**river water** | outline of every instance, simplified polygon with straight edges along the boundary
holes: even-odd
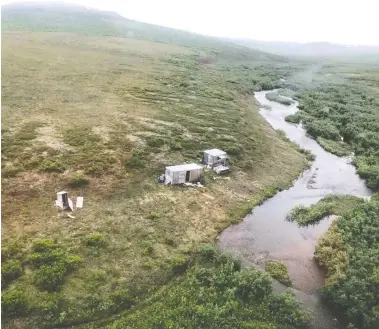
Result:
[[[308,137],[304,129],[299,125],[288,123],[283,119],[288,115],[295,113],[298,109],[298,102],[290,106],[286,106],[267,100],[265,94],[269,91],[255,92],[255,98],[260,105],[269,105],[271,109],[260,108],[260,113],[270,124],[275,129],[280,129],[284,131],[289,139],[316,155],[316,159],[310,168],[304,172],[290,189],[278,193],[273,197],[254,209],[241,223],[231,226],[222,232],[218,238],[218,246],[222,249],[226,250],[241,258],[244,263],[255,267],[264,268],[264,263],[269,259],[278,260],[287,265],[290,278],[293,283],[293,290],[300,301],[315,314],[311,328],[338,328],[338,323],[330,315],[320,301],[318,290],[323,284],[325,275],[324,271],[317,266],[313,256],[316,243],[320,236],[326,232],[331,223],[333,218],[323,220],[318,225],[300,229],[295,223],[286,222],[285,217],[292,208],[299,205],[310,205],[315,203],[325,196],[332,193],[341,194],[346,194],[363,197],[370,196],[370,191],[356,173],[355,169],[346,158],[339,157],[327,152],[313,139]],[[283,286],[275,282],[274,287],[278,290],[285,290]]]

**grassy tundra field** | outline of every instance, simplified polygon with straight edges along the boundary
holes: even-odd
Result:
[[[253,90],[280,87],[279,81],[297,70],[281,58],[214,40],[125,20],[108,13],[58,7],[42,13],[38,10],[20,11],[2,7],[2,320],[5,328],[49,328],[84,324],[103,319],[135,306],[143,312],[144,300],[160,287],[192,267],[194,250],[204,243],[213,242],[218,232],[230,224],[241,219],[252,207],[274,193],[278,189],[288,187],[307,164],[305,157],[292,145],[277,134],[260,116],[252,96]],[[205,176],[206,189],[185,189],[157,185],[157,178],[167,165],[189,162],[200,162],[202,149],[217,147],[229,152],[232,172],[227,180],[207,172]],[[270,302],[268,287],[257,305],[268,312],[267,318],[256,320],[270,328],[293,328],[302,326],[305,319],[289,295]],[[74,213],[75,220],[53,207],[56,192],[64,189],[72,195],[84,195],[84,208]],[[241,279],[241,289],[250,281],[237,269],[226,273],[229,286]],[[281,311],[302,319],[291,323],[283,323],[272,314]],[[230,261],[224,260],[206,268],[230,267]],[[248,275],[258,275],[253,282],[268,281],[253,271]],[[179,292],[188,286],[172,283]],[[233,303],[241,303],[237,295],[232,297]],[[242,309],[240,315],[246,317],[246,310]]]

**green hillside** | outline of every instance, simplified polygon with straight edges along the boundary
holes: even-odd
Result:
[[[107,12],[70,5],[55,3],[38,5],[26,3],[22,5],[17,4],[3,6],[2,15],[2,31],[62,32],[69,32],[92,36],[110,36],[143,40],[172,44],[190,47],[212,48],[213,52],[222,48],[223,53],[228,50],[240,51],[242,57],[246,56],[246,59],[254,59],[279,58],[274,55],[270,55],[256,50],[248,52],[242,47],[218,39],[164,27],[143,23],[125,18],[113,12]]]
[[[26,4],[22,6],[18,5],[11,5],[5,6],[2,15],[2,27],[3,31],[22,31],[45,32],[72,32],[87,35],[127,37],[129,36],[138,39],[142,39],[168,43],[172,43],[183,42],[186,38],[185,42],[192,41],[198,45],[206,45],[208,41],[215,42],[204,37],[162,27],[150,25],[126,19],[112,12],[104,12],[70,5],[56,4],[42,4],[39,6]]]
[[[194,252],[202,243],[213,243],[218,232],[231,223],[240,220],[252,207],[280,189],[290,185],[307,164],[303,155],[272,129],[258,113],[258,107],[252,99],[253,90],[281,87],[280,79],[303,69],[298,64],[295,68],[281,58],[184,32],[129,21],[114,14],[69,7],[3,6],[2,12],[2,323],[4,328],[52,328],[79,325],[97,327],[112,326],[114,314],[121,316],[117,328],[133,316],[140,328],[146,323],[137,321],[134,311],[139,310],[142,318],[153,309],[157,310],[166,299],[172,306],[183,290],[192,303],[183,303],[179,313],[172,314],[164,327],[172,327],[176,317],[188,319],[189,312],[199,320],[216,305],[208,303],[216,292],[223,306],[217,316],[229,323],[233,322],[227,309],[234,304],[241,324],[248,328],[300,328],[308,319],[291,296],[273,297],[267,277],[253,270],[241,271],[222,255],[201,265]],[[227,179],[215,177],[210,171],[205,174],[205,189],[190,189],[157,185],[157,179],[167,165],[201,161],[202,150],[212,147],[224,149],[229,153],[232,172]],[[84,208],[73,213],[74,220],[53,206],[57,191],[67,189],[71,196],[84,195]],[[210,289],[206,279],[192,284],[198,270],[208,272],[213,283]],[[247,313],[258,309],[265,317],[246,320]],[[264,281],[266,289],[260,294],[249,288],[258,285]],[[191,294],[205,288],[204,303]],[[165,297],[166,283],[178,293]],[[245,303],[245,293],[259,299]],[[230,293],[237,285],[240,292]],[[225,272],[225,280],[217,275]]]

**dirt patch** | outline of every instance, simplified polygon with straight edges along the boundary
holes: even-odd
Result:
[[[107,127],[102,126],[98,127],[93,127],[92,130],[95,134],[99,135],[104,142],[106,142],[110,141],[110,135],[109,137],[110,129]]]
[[[47,146],[53,149],[58,150],[68,150],[72,149],[72,147],[62,141],[57,134],[55,128],[51,126],[44,126],[36,129],[38,135],[36,141],[42,143]]]
[[[128,134],[126,137],[132,142],[136,145],[139,146],[145,146],[146,144],[146,142],[144,140],[137,136],[136,135]],[[139,133],[140,134],[144,135],[145,134]],[[149,132],[145,132],[143,133],[147,133]],[[153,136],[153,133],[152,134]]]

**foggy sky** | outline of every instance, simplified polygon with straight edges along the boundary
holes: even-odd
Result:
[[[97,9],[114,11],[125,17],[141,21],[185,30],[213,36],[254,39],[272,41],[286,41],[309,42],[326,41],[335,43],[352,44],[379,45],[379,20],[377,15],[379,4],[374,0],[263,0],[259,1],[237,0],[230,1],[202,0],[181,1],[167,0],[136,0],[132,1],[102,0],[73,0],[65,2],[92,7]],[[2,4],[15,2],[19,1],[1,1]],[[53,2],[40,0],[37,2]]]

